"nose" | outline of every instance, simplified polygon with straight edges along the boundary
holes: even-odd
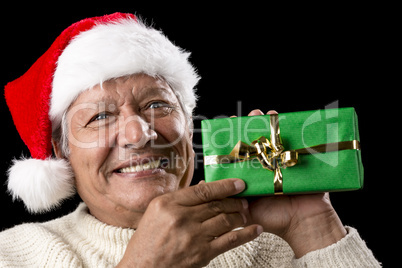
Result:
[[[151,128],[151,124],[144,120],[141,116],[136,115],[132,115],[122,120],[124,121],[119,124],[119,138],[118,143],[121,148],[130,148],[139,149],[144,147],[148,142],[157,138],[157,133]]]

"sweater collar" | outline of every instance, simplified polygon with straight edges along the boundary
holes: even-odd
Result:
[[[89,209],[85,203],[81,203],[73,214],[74,214],[74,221],[77,225],[77,231],[81,237],[87,241],[93,248],[102,251],[105,255],[109,255],[112,253],[115,257],[120,258],[122,257],[124,253],[128,243],[135,231],[134,229],[117,227],[106,224],[100,221],[89,213]]]

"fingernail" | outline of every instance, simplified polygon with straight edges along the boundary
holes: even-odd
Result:
[[[244,198],[242,198],[241,201],[244,209],[247,209],[248,207],[248,201]]]
[[[239,179],[237,179],[236,181],[235,179],[234,185],[236,190],[240,192],[244,190],[245,189],[245,185],[244,181],[243,181]]]
[[[257,234],[260,235],[263,231],[263,227],[259,225],[258,227],[257,225]]]
[[[263,115],[264,113],[259,109],[255,109],[251,111],[248,115],[249,116]]]
[[[246,224],[247,222],[247,217],[243,214],[241,212],[241,215],[243,219],[243,223]]]

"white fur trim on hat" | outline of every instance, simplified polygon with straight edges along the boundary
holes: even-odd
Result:
[[[191,114],[196,104],[196,96],[194,90],[199,78],[194,69],[188,60],[190,54],[171,43],[161,32],[146,26],[138,20],[130,19],[123,19],[117,22],[106,24],[100,24],[89,30],[81,33],[71,41],[59,57],[53,80],[53,86],[51,100],[50,117],[54,128],[58,126],[64,112],[81,92],[110,79],[138,73],[144,73],[154,77],[162,77],[180,96],[187,110]]]
[[[14,199],[21,199],[27,208],[32,213],[39,213],[48,211],[61,204],[61,201],[70,197],[75,194],[74,178],[71,167],[67,161],[63,159],[48,159],[44,160],[34,159],[24,159],[20,160],[14,160],[12,165],[9,170],[8,189]]]

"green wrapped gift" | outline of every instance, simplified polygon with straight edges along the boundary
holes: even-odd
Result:
[[[212,119],[202,121],[202,134],[205,175],[206,183],[227,178],[240,178],[246,182],[247,188],[238,196],[247,196],[307,193],[333,191],[344,191],[360,189],[363,185],[363,170],[360,147],[357,117],[354,108],[341,108],[277,114],[279,115],[267,115]]]

